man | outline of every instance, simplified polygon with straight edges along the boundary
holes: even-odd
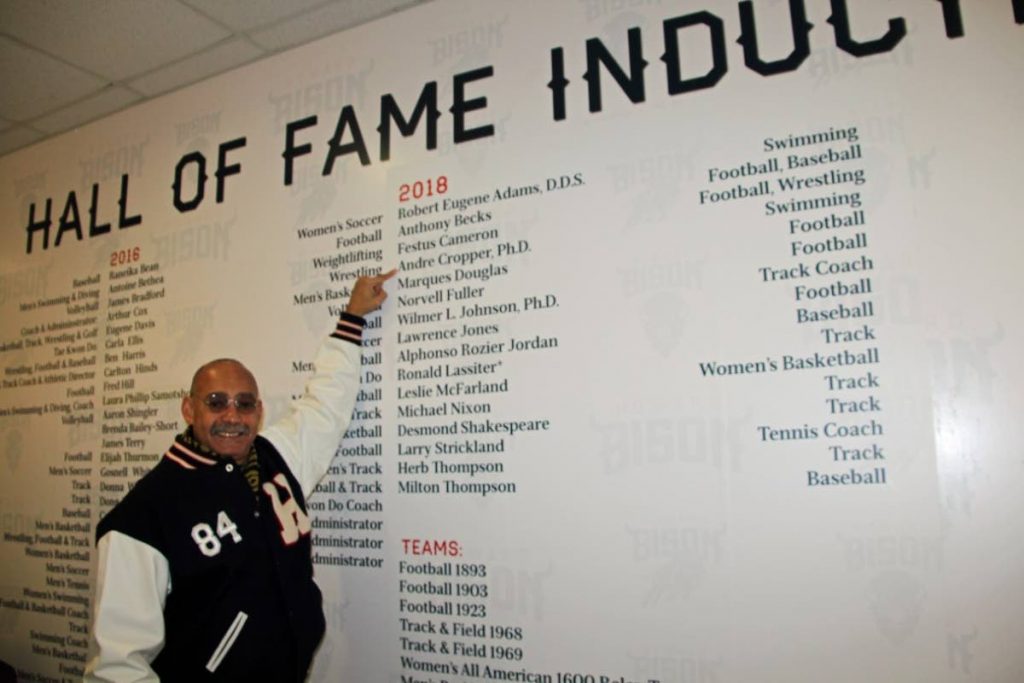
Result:
[[[325,629],[320,592],[312,578],[310,529],[305,500],[326,471],[350,420],[359,383],[361,334],[367,314],[379,308],[387,296],[382,286],[396,271],[377,276],[359,278],[334,333],[322,345],[315,359],[316,372],[288,416],[258,434],[263,412],[255,377],[239,362],[231,359],[214,360],[198,369],[180,409],[189,428],[179,435],[161,460],[97,526],[98,574],[93,633],[97,653],[86,669],[86,681],[303,681]]]

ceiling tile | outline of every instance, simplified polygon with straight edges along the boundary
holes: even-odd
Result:
[[[289,19],[310,9],[324,4],[324,0],[290,0],[286,3],[279,0],[182,0],[187,4],[222,23],[237,32],[244,32],[257,27],[265,27],[284,19]],[[345,0],[332,0],[337,5]]]
[[[160,94],[187,85],[247,63],[266,54],[247,40],[239,39],[232,39],[210,49],[186,58],[173,64],[156,70],[129,82],[131,87],[149,96]]]
[[[16,126],[0,131],[0,156],[38,141],[46,137],[44,134],[22,126]]]
[[[164,0],[4,0],[0,4],[0,30],[45,52],[110,80],[121,80],[153,69],[167,62],[180,59],[224,39],[230,33],[215,22],[180,2]]]
[[[0,91],[3,95],[0,99],[0,116],[13,121],[26,121],[69,104],[107,85],[104,80],[63,63],[37,51],[0,36]]]
[[[276,50],[298,45],[388,14],[398,9],[415,5],[418,0],[346,0],[331,3],[271,27],[250,33],[250,37],[260,45],[270,50]]]
[[[133,92],[149,98],[256,60],[267,53],[294,46],[431,0],[0,0],[0,133],[4,134],[0,155],[48,136],[39,124],[54,132],[109,113],[134,103]],[[258,44],[249,33],[260,35]]]
[[[120,110],[140,100],[141,96],[125,88],[117,86],[110,86],[99,93],[52,113],[34,120],[31,124],[36,128],[51,134],[59,133],[84,124]]]

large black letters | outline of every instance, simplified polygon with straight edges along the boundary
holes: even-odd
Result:
[[[589,109],[592,112],[600,112],[602,108],[602,96],[600,74],[602,64],[632,103],[642,103],[645,99],[645,89],[643,72],[647,65],[642,53],[641,30],[635,27],[628,30],[627,34],[630,72],[628,76],[601,41],[597,38],[587,39],[586,44],[587,68],[583,78],[588,82]]]
[[[666,20],[663,24],[665,47],[665,53],[662,59],[666,64],[667,72],[668,91],[670,95],[677,95],[715,86],[725,75],[728,70],[725,46],[724,24],[720,18],[707,10]],[[680,62],[679,32],[682,28],[704,24],[710,32],[713,62],[712,68],[704,75],[683,80]]]
[[[285,150],[281,153],[284,160],[284,186],[290,186],[293,181],[293,167],[295,158],[302,155],[309,154],[312,150],[311,144],[307,143],[297,146],[295,144],[295,135],[297,131],[316,125],[318,116],[312,115],[299,120],[286,123],[286,133]]]
[[[809,34],[813,26],[806,19],[806,13],[803,0],[789,0],[790,15],[794,47],[790,55],[783,59],[769,62],[762,59],[759,52],[753,3],[749,0],[745,0],[739,4],[741,35],[737,42],[744,47],[744,59],[748,68],[764,76],[775,75],[796,70],[810,55]]]
[[[394,121],[402,137],[408,137],[414,133],[424,115],[427,116],[427,133],[426,150],[432,150],[437,148],[437,122],[440,116],[437,106],[437,85],[434,80],[425,84],[410,119],[405,118],[391,94],[386,94],[381,97],[380,122],[377,130],[380,136],[380,161],[390,160],[391,129],[389,121]]]
[[[828,20],[834,27],[837,47],[842,50],[856,57],[864,57],[876,54],[892,51],[896,46],[906,35],[906,23],[902,18],[890,19],[888,31],[880,38],[861,42],[852,38],[849,17],[846,0],[831,0],[832,10],[832,15]]]

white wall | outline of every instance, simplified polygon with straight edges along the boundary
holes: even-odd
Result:
[[[721,0],[687,3],[613,1],[485,3],[438,1],[228,74],[0,160],[1,525],[0,654],[30,680],[73,678],[84,661],[94,525],[180,429],[177,396],[202,360],[239,355],[257,372],[272,416],[280,415],[357,270],[403,267],[371,338],[360,418],[320,496],[318,540],[318,555],[369,566],[318,565],[329,627],[312,678],[353,681],[472,680],[493,670],[525,672],[523,680],[705,682],[792,681],[1012,681],[1022,679],[1022,458],[1016,426],[1021,409],[1019,222],[1022,32],[1011,1],[963,4],[959,38],[952,3],[849,3],[850,41],[841,40],[843,2],[806,1],[809,57],[770,77],[745,66],[739,3]],[[427,83],[437,83],[437,146],[428,143],[426,117],[408,138],[392,129],[389,160],[382,161],[378,128],[385,95],[408,117]],[[794,50],[787,2],[756,2],[757,47],[768,62]],[[204,200],[193,210],[177,210],[172,189],[179,160],[198,151],[208,164]],[[321,172],[340,116],[350,145],[358,122],[369,164],[343,152],[326,178]],[[636,102],[596,60],[601,107],[587,106],[589,53],[616,60]],[[715,26],[726,71],[715,85],[672,95],[670,83],[712,74]],[[555,47],[565,64],[565,117],[557,121],[550,87]],[[286,130],[311,115],[316,124],[297,128],[293,183],[285,185]],[[409,622],[449,631],[428,636],[439,655],[412,650]],[[431,598],[453,616],[411,612],[448,583],[469,595]],[[485,576],[426,579],[408,569],[450,567]],[[458,74],[464,88],[466,140],[455,133]],[[218,148],[230,141],[224,191],[216,197]],[[183,165],[181,200],[194,197],[195,163]],[[124,217],[141,216],[140,224],[120,229],[117,203],[126,176]],[[445,481],[496,486],[488,492],[447,492]],[[50,199],[52,226],[27,235],[32,210],[39,222]],[[97,223],[111,228],[89,237],[92,188],[97,187]],[[489,419],[524,431],[467,433]],[[647,67],[630,71],[630,36]],[[443,475],[434,463],[485,468]],[[455,425],[452,436],[415,433]],[[343,519],[362,529],[330,529]]]

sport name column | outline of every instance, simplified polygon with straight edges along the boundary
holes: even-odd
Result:
[[[884,485],[888,483],[883,403],[879,395],[882,385],[880,337],[875,321],[875,262],[871,255],[870,224],[861,191],[868,179],[857,127],[829,129],[765,139],[765,150],[775,153],[732,168],[708,168],[709,185],[698,195],[702,205],[748,198],[763,200],[764,215],[781,228],[780,261],[756,267],[756,282],[780,292],[788,292],[794,304],[792,321],[799,333],[812,328],[818,341],[809,348],[748,363],[701,363],[704,376],[805,371],[821,375],[821,414],[813,419],[755,426],[761,443],[821,442],[820,465],[804,471],[803,484],[809,487]]]
[[[31,654],[52,660],[61,673],[80,676],[86,655],[90,597],[89,570],[93,559],[94,450],[90,447],[95,428],[102,277],[98,274],[69,278],[67,289],[57,294],[39,292],[18,301],[18,338],[0,340],[0,360],[4,369],[0,386],[0,409],[7,465],[25,472],[34,467],[42,477],[30,485],[46,488],[55,507],[40,514],[38,500],[22,509],[5,512],[15,522],[4,526],[3,543],[20,546],[33,579],[0,596],[0,608],[11,616],[9,624],[16,628],[15,611],[26,612],[35,618],[21,620],[24,641],[29,644]],[[12,566],[11,576],[24,573]],[[37,433],[35,441],[25,437]]]
[[[383,566],[384,512],[382,479],[383,433],[381,408],[382,386],[381,317],[374,314],[363,331],[360,386],[351,422],[327,474],[317,487],[318,495],[311,497],[309,505],[312,514],[314,564],[379,569]],[[313,250],[304,270],[313,274],[312,284],[305,282],[304,291],[292,294],[292,304],[308,310],[311,326],[318,329],[340,316],[351,295],[352,286],[359,277],[378,274],[382,264],[383,214],[354,215],[318,225],[298,227],[295,237]],[[290,362],[292,373],[306,374],[314,371],[312,361],[295,359]]]

